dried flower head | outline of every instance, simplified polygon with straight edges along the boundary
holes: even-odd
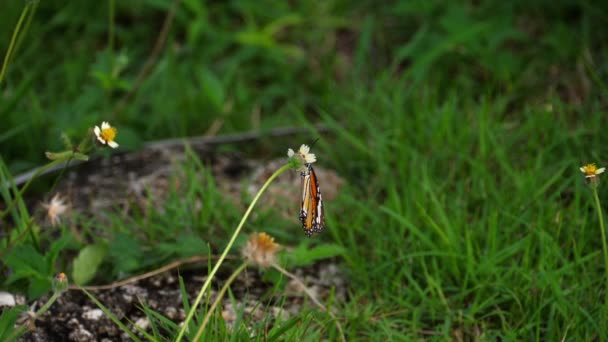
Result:
[[[64,214],[67,210],[70,207],[64,203],[64,198],[63,200],[58,192],[51,200],[48,204],[43,204],[43,206],[47,211],[47,216],[52,225],[54,226],[60,223],[60,216]]]
[[[114,140],[117,134],[117,131],[115,127],[111,127],[108,122],[103,121],[101,125],[101,129],[97,126],[94,127],[94,132],[97,138],[97,140],[103,144],[106,144],[112,148],[116,148],[119,146]]]
[[[253,233],[249,238],[245,246],[243,247],[242,252],[243,257],[250,263],[263,267],[268,267],[275,263],[276,259],[276,255],[279,248],[278,244],[274,242],[274,238],[263,232],[261,233]]]

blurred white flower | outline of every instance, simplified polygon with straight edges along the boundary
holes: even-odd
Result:
[[[68,210],[69,206],[64,203],[64,198],[63,200],[58,192],[51,200],[48,204],[43,204],[43,206],[47,211],[47,216],[49,220],[53,226],[57,225],[60,221],[60,216],[64,214]]]

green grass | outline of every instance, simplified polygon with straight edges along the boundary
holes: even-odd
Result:
[[[12,174],[43,163],[45,150],[61,150],[61,131],[78,140],[88,128],[106,119],[119,128],[119,142],[124,150],[136,149],[146,140],[203,134],[219,123],[219,134],[289,125],[309,127],[320,122],[330,128],[313,148],[322,166],[334,169],[347,181],[336,200],[326,201],[327,231],[311,240],[304,237],[294,216],[292,232],[270,231],[284,245],[333,246],[348,277],[349,297],[346,303],[334,303],[348,340],[478,339],[533,340],[597,340],[606,337],[603,300],[607,289],[599,223],[591,192],[577,167],[590,161],[606,167],[608,149],[604,145],[608,68],[606,63],[608,6],[584,1],[487,1],[447,5],[441,1],[395,1],[379,6],[373,1],[332,1],[316,2],[248,1],[200,3],[184,0],[178,8],[165,45],[151,71],[123,108],[119,107],[152,50],[171,1],[140,1],[125,4],[117,1],[114,26],[108,25],[108,1],[92,9],[79,3],[57,4],[41,1],[0,85],[0,155]],[[92,245],[101,246],[102,268],[111,280],[125,274],[136,274],[180,257],[221,252],[244,211],[226,201],[212,180],[201,182],[199,175],[209,171],[194,158],[183,166],[190,187],[187,194],[171,193],[164,214],[149,218],[138,212],[128,217],[110,211],[106,235],[96,234],[97,224],[84,217],[76,220]],[[44,266],[32,271],[13,253],[2,269],[24,274],[16,283],[2,282],[5,289],[27,284],[33,297],[48,289],[53,264],[69,269],[85,245],[72,240],[50,245],[57,236],[40,230],[41,250],[29,235],[16,249]],[[321,337],[338,339],[335,326],[328,315],[313,309],[268,331],[273,338],[315,340]],[[258,145],[226,147],[252,157],[274,158],[321,135],[312,130],[304,141],[262,139]],[[0,47],[7,47],[24,3],[14,1],[0,9]],[[15,206],[9,223],[1,225],[2,236],[16,236],[26,228],[29,217],[24,206]],[[250,221],[254,228],[278,227],[276,215],[260,204],[260,222]],[[217,317],[212,319],[205,339],[227,339],[230,335]],[[197,212],[181,205],[202,197],[212,211]],[[608,204],[608,189],[601,183],[598,198]],[[231,334],[236,340],[250,335],[242,326]],[[68,239],[71,233],[64,227],[59,234]]]

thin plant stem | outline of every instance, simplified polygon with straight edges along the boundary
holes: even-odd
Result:
[[[217,295],[216,299],[212,305],[209,309],[205,317],[203,322],[199,328],[193,341],[198,341],[202,334],[214,311],[221,301],[225,293],[232,283],[241,272],[247,267],[247,263],[244,263],[238,267],[228,279]]]
[[[27,34],[31,25],[32,20],[35,15],[39,2],[40,1],[31,1],[30,6],[31,4],[31,9],[28,16],[26,21],[21,31],[21,34],[19,35],[10,57],[9,62],[10,63],[19,49],[23,42],[23,41]]]
[[[10,59],[18,37],[21,26],[23,22],[26,17],[32,3],[28,3],[23,9],[14,31],[7,51],[4,60],[2,67],[0,71],[0,85],[4,78],[8,65]]]
[[[73,155],[67,159],[65,166],[62,169],[59,175],[56,177],[54,182],[50,190],[49,189],[49,193],[52,193],[55,189],[65,172],[68,168],[70,163],[73,159]]]
[[[605,319],[608,315],[608,246],[607,242],[602,210],[596,186],[593,190],[594,197],[599,221],[602,240],[603,253],[606,278],[606,283],[604,309],[604,319],[602,320],[604,323],[604,334],[608,333],[606,330],[606,319]]]
[[[293,274],[284,269],[276,263],[273,263],[272,266],[274,268],[297,283],[303,290],[313,302],[317,306],[324,311],[333,319],[340,334],[341,340],[342,342],[346,342],[345,336],[341,325],[339,321],[332,312],[325,307],[299,278]]]
[[[109,51],[113,54],[114,50],[114,36],[115,14],[115,0],[109,0],[108,31],[108,47]],[[111,69],[113,69],[113,64]]]
[[[180,330],[176,339],[176,342],[180,342],[187,328],[188,328],[189,323],[198,307],[203,296],[210,284],[215,274],[218,270],[236,239],[243,226],[250,214],[253,208],[263,193],[276,177],[291,167],[290,164],[286,164],[279,169],[273,174],[269,178],[256,195],[249,206],[223,252],[212,270],[208,276],[190,310]]]
[[[59,297],[63,291],[55,291],[51,297],[39,310],[35,312],[30,320],[34,320],[38,317],[46,312],[51,306]],[[16,329],[8,336],[7,341],[11,341],[15,338],[21,335],[29,326],[29,321],[23,324]]]

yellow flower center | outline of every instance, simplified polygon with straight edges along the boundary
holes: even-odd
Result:
[[[105,128],[101,130],[100,136],[106,141],[109,142],[114,141],[117,132],[116,128],[112,127],[108,127],[110,128]]]
[[[585,175],[589,176],[596,175],[597,170],[597,166],[595,164],[591,163],[584,166],[583,167],[583,168]]]

